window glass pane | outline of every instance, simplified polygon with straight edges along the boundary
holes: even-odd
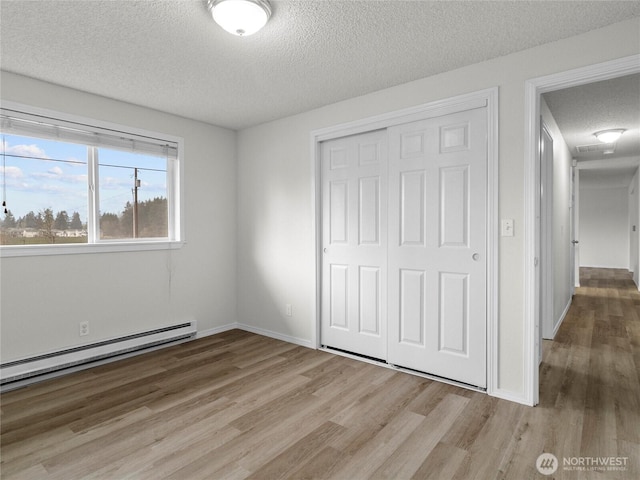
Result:
[[[2,134],[2,142],[0,154],[3,196],[6,201],[7,214],[3,209],[0,215],[0,245],[10,245],[81,243],[87,243],[87,215],[88,199],[87,176],[87,148],[82,145],[30,137]]]
[[[104,240],[134,238],[168,238],[167,158],[156,156],[102,148],[98,148],[100,238]]]

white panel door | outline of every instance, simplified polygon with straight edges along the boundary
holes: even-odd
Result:
[[[322,142],[321,147],[321,158],[323,225],[323,248],[321,316],[321,344],[380,359],[386,359],[386,305],[387,205],[387,136],[384,130]]]
[[[485,107],[389,128],[389,133],[388,337],[388,362],[481,387],[486,387],[486,295],[487,149],[487,116]]]

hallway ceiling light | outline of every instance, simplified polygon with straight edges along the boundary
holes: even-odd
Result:
[[[214,21],[228,32],[240,36],[245,36],[253,34],[262,28],[267,22],[271,15],[271,8],[268,0],[207,0],[207,7],[211,11]]]
[[[605,143],[612,143],[616,142],[625,131],[625,129],[611,129],[599,131],[594,133],[594,135],[600,142]]]

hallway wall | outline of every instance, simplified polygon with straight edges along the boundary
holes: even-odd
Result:
[[[571,256],[573,252],[571,245],[571,174],[572,156],[559,128],[544,99],[541,97],[541,115],[553,139],[553,184],[552,203],[553,219],[552,223],[553,303],[553,316],[549,325],[543,325],[543,338],[553,338],[553,334],[559,326],[569,306],[573,292],[573,287],[571,283]]]
[[[628,229],[629,215],[628,188],[623,186],[612,186],[591,184],[581,181],[580,186],[580,224],[579,228],[580,248],[580,267],[616,268],[629,269],[629,240]]]
[[[637,170],[628,189],[629,193],[628,197],[629,203],[629,226],[628,230],[630,239],[629,260],[629,269],[633,274],[633,279],[636,285],[640,285],[640,267],[639,263],[640,257],[639,233],[640,223],[640,201],[638,189],[640,185],[638,172]]]

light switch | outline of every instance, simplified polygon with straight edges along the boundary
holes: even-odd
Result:
[[[506,237],[513,237],[514,235],[514,220],[512,219],[502,219],[501,224],[501,236]]]

